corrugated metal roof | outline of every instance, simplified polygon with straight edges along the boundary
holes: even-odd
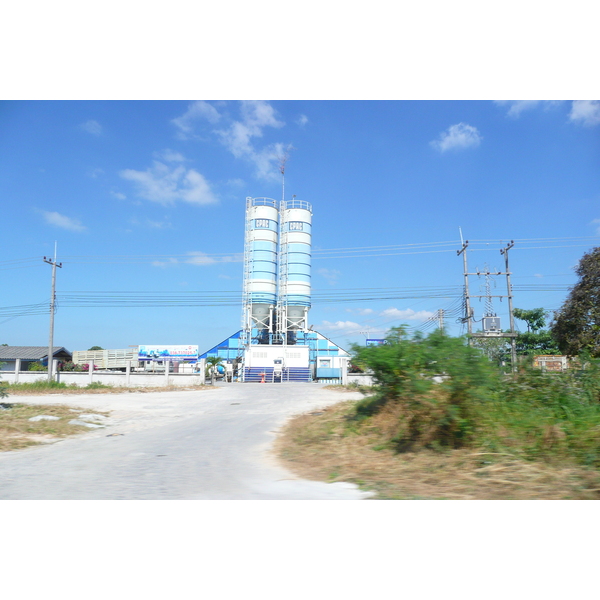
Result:
[[[26,360],[40,360],[48,356],[48,346],[0,346],[0,361],[7,360],[14,360],[18,358]],[[63,347],[54,347],[54,351],[53,355],[56,356],[59,354],[67,354],[69,357],[73,355]]]

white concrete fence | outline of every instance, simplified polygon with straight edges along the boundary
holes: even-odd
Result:
[[[55,359],[53,371],[54,375],[53,380],[69,385],[74,384],[80,387],[85,387],[90,384],[95,383],[119,387],[158,387],[175,386],[182,387],[205,384],[205,368],[204,360],[201,361],[201,367],[198,373],[177,373],[169,372],[169,363],[165,362],[165,372],[151,373],[147,372],[141,373],[132,370],[129,362],[125,372],[113,371],[104,371],[94,370],[92,362],[88,372],[57,371],[57,362]],[[2,371],[0,374],[2,381],[9,383],[30,383],[38,381],[47,381],[48,377],[47,371],[21,371],[21,360],[17,358],[14,371]]]
[[[92,362],[88,372],[57,371],[57,360],[54,361],[53,380],[70,385],[74,384],[80,387],[85,387],[90,384],[97,383],[118,387],[164,387],[171,386],[184,387],[196,385],[202,385],[206,383],[205,372],[205,362],[203,358],[198,373],[177,373],[169,372],[169,363],[165,363],[165,370],[157,373],[132,371],[130,362],[125,372],[94,370]],[[38,381],[47,381],[47,371],[21,371],[21,360],[17,358],[14,371],[4,371],[0,372],[1,381],[9,383],[32,383]],[[343,383],[347,385],[354,382],[361,385],[368,386],[373,386],[372,376],[366,374],[347,374]]]

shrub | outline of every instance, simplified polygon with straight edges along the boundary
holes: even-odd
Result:
[[[33,363],[29,363],[28,368],[29,371],[47,371],[47,366],[44,365],[40,362],[31,362]]]
[[[476,349],[468,347],[463,338],[451,338],[438,332],[432,334],[425,338],[418,335],[409,340],[403,328],[394,328],[387,338],[387,344],[375,347],[354,347],[354,352],[372,371],[376,386],[376,395],[357,404],[357,416],[370,416],[379,411],[390,402],[398,404],[402,408],[398,432],[394,441],[399,451],[409,450],[420,445],[435,446],[462,447],[471,440],[476,428],[477,404],[488,399],[497,377],[497,372]]]

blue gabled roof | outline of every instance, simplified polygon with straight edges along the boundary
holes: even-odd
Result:
[[[225,349],[236,348],[237,350],[238,344],[232,345],[228,344],[230,340],[238,340],[240,336],[242,331],[240,329],[239,331],[230,336],[215,346],[199,356],[199,359],[205,359],[209,355],[217,353],[219,349]]]

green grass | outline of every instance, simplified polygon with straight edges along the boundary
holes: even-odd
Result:
[[[84,387],[83,389],[89,390],[94,389],[112,389],[114,386],[97,382],[93,382]]]
[[[74,384],[68,385],[64,382],[60,382],[43,380],[37,380],[39,381],[24,383],[16,383],[8,384],[5,389],[8,392],[15,390],[22,390],[43,391],[52,390],[70,389],[78,387]]]

